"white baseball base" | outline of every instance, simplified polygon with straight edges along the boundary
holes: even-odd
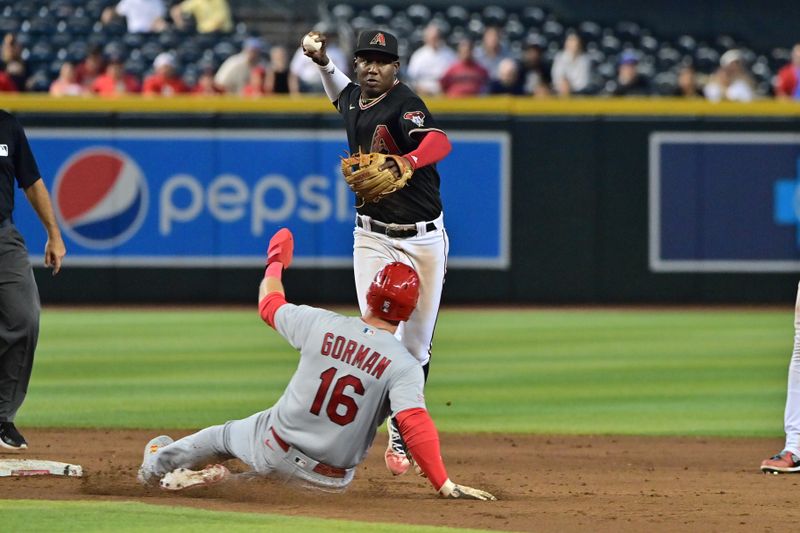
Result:
[[[17,476],[58,475],[72,477],[82,477],[82,466],[54,461],[30,459],[2,459],[0,462],[0,477]]]

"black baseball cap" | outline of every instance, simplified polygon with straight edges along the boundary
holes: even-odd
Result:
[[[390,56],[395,60],[399,59],[397,38],[390,33],[380,30],[364,30],[358,36],[356,48],[354,52],[356,56],[362,52],[379,52]]]

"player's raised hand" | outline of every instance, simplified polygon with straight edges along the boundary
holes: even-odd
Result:
[[[311,31],[304,36],[301,41],[301,46],[306,56],[316,63],[323,66],[327,65],[329,61],[326,51],[327,47],[327,43],[325,35],[317,31]]]
[[[454,483],[448,479],[439,490],[439,493],[446,498],[459,499],[472,499],[486,501],[494,501],[498,499],[495,496],[488,492],[463,485],[459,485]]]
[[[289,267],[292,261],[293,255],[293,234],[286,228],[282,228],[273,235],[270,241],[267,253],[267,265],[276,262],[282,263],[284,269]]]

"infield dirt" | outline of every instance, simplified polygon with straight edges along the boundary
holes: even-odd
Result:
[[[81,480],[54,476],[0,478],[0,499],[133,500],[151,504],[246,512],[262,512],[376,522],[436,525],[510,531],[568,532],[573,531],[792,531],[798,527],[800,512],[796,506],[800,475],[763,475],[758,468],[761,460],[780,449],[782,441],[774,439],[536,436],[484,434],[476,435],[442,434],[442,451],[452,480],[485,489],[498,496],[498,502],[457,501],[438,499],[426,480],[410,474],[395,479],[386,471],[382,459],[384,436],[380,435],[348,491],[338,495],[300,489],[265,479],[240,481],[173,494],[139,486],[135,479],[144,444],[158,432],[147,430],[26,430],[25,434],[32,446],[24,453],[0,453],[0,458],[48,459],[81,464],[86,475]],[[241,463],[228,462],[232,470],[243,471]],[[165,432],[176,438],[188,433],[183,431]]]

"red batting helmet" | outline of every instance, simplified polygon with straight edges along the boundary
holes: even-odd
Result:
[[[394,321],[407,321],[416,306],[419,294],[419,277],[415,270],[409,266],[399,262],[394,262],[387,265],[377,273],[367,292],[367,305],[373,314],[385,320]]]

